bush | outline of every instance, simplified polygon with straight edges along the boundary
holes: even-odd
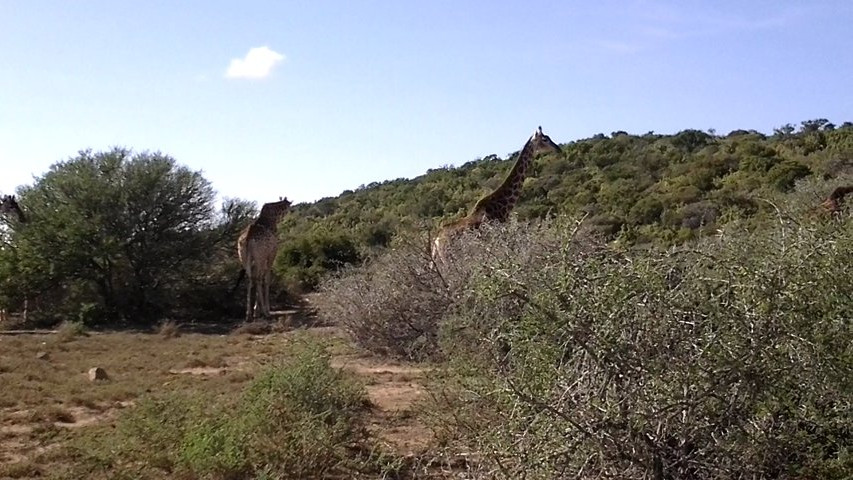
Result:
[[[316,301],[318,309],[324,321],[341,325],[361,347],[379,354],[410,359],[424,359],[438,355],[437,334],[439,322],[452,303],[452,294],[441,275],[430,267],[430,259],[426,246],[427,242],[399,240],[384,254],[369,261],[362,267],[349,269],[323,283],[320,287]]]
[[[853,250],[853,224],[799,215],[793,208],[752,233],[730,224],[723,238],[710,238],[688,247],[623,251],[576,241],[567,228],[548,228],[530,237],[529,230],[506,231],[490,238],[482,267],[462,291],[450,318],[445,319],[440,344],[450,362],[442,381],[432,386],[439,413],[436,424],[445,437],[481,459],[479,478],[558,478],[844,478],[853,466],[850,449],[853,358],[849,312],[853,311],[853,274],[848,267]]]
[[[341,325],[359,346],[379,354],[414,360],[437,360],[446,357],[438,341],[440,329],[454,329],[458,327],[454,314],[472,278],[498,254],[512,254],[520,263],[546,250],[561,251],[563,237],[554,233],[563,228],[573,231],[577,224],[564,220],[560,222],[510,222],[500,225],[483,225],[478,230],[466,232],[454,242],[450,255],[452,261],[438,268],[432,265],[426,239],[399,239],[390,250],[361,267],[348,270],[324,283],[316,300],[319,312],[326,322]],[[502,242],[508,249],[500,252],[490,247],[496,242]]]
[[[286,237],[280,246],[275,265],[275,270],[293,290],[309,291],[315,289],[326,273],[333,273],[344,268],[348,265],[360,263],[361,257],[357,249],[355,240],[345,232],[318,228],[294,237]]]
[[[120,419],[116,428],[110,432],[98,431],[73,444],[72,449],[77,457],[77,479],[98,472],[137,478],[155,473],[186,478],[253,478],[264,475],[276,478],[326,478],[330,476],[348,477],[362,470],[376,467],[370,461],[375,447],[369,443],[361,415],[367,404],[364,387],[329,365],[329,356],[315,344],[299,341],[289,346],[296,351],[292,358],[261,373],[233,405],[210,398],[179,395],[146,399]]]
[[[809,167],[795,160],[785,160],[769,169],[767,173],[767,177],[770,184],[780,191],[788,191],[795,185],[796,181],[811,174]]]

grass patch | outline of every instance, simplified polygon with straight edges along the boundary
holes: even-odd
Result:
[[[30,412],[29,421],[34,422],[51,423],[55,422],[72,423],[75,421],[74,415],[66,409],[56,405],[40,407]]]
[[[56,342],[61,343],[68,342],[82,336],[87,336],[86,328],[82,322],[70,321],[64,321],[58,328],[55,334],[55,338]]]
[[[225,400],[206,395],[173,394],[145,399],[120,418],[115,429],[96,430],[72,442],[70,446],[76,465],[73,474],[87,477],[146,476],[155,474],[184,476],[194,478],[309,478],[354,475],[361,471],[380,468],[385,464],[367,435],[362,419],[368,404],[363,386],[344,373],[331,367],[328,353],[315,343],[299,340],[289,347],[292,356],[264,370],[248,385],[237,399]]]
[[[244,323],[233,329],[231,333],[235,335],[264,335],[270,333],[273,327],[271,323],[266,321],[254,321],[252,322]]]
[[[36,463],[28,461],[19,461],[21,462],[9,463],[0,466],[0,478],[21,479],[27,479],[41,477],[43,473],[40,467]]]
[[[179,324],[173,320],[165,320],[159,324],[157,331],[159,335],[165,339],[175,338],[181,335]]]
[[[194,357],[188,360],[185,365],[186,368],[221,368],[227,366],[227,363],[224,356],[220,355],[204,355],[206,356]]]

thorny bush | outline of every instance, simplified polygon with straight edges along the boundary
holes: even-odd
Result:
[[[680,248],[620,251],[618,245],[593,247],[571,240],[571,231],[556,225],[530,241],[522,258],[517,241],[526,234],[512,229],[490,239],[488,258],[466,287],[446,325],[453,325],[456,333],[442,337],[441,345],[451,360],[445,376],[432,389],[441,412],[451,412],[435,419],[445,440],[482,458],[476,473],[483,478],[843,478],[853,466],[850,449],[853,360],[850,314],[853,309],[853,272],[848,268],[853,249],[853,224],[846,218],[791,217],[781,209],[772,223],[750,234],[731,223],[722,236]]]

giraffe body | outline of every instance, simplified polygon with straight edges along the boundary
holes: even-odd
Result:
[[[506,222],[512,210],[519,199],[524,180],[530,166],[537,155],[552,153],[562,154],[560,147],[544,134],[540,126],[525,144],[514,165],[501,185],[478,201],[468,215],[447,225],[440,230],[433,243],[431,253],[433,262],[437,265],[446,264],[448,260],[448,249],[453,240],[467,230],[475,229],[487,221]]]
[[[239,258],[248,281],[245,322],[252,322],[256,313],[263,317],[270,316],[269,289],[272,267],[277,253],[278,245],[278,234],[277,225],[290,206],[290,201],[283,199],[278,202],[264,204],[257,219],[244,229],[238,239],[237,246]]]

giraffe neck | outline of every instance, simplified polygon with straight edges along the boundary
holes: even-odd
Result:
[[[279,218],[278,216],[259,216],[254,223],[259,226],[276,231]]]
[[[519,197],[526,174],[529,166],[532,162],[534,150],[532,140],[529,140],[520,153],[517,160],[508,174],[500,186],[496,188],[493,192],[482,199],[475,205],[475,211],[485,211],[485,217],[501,221],[506,221],[511,211],[514,207]]]

